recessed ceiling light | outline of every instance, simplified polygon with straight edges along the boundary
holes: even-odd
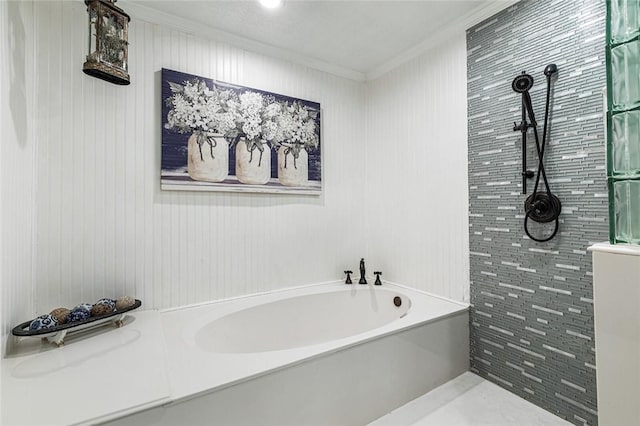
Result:
[[[280,7],[284,1],[280,0],[259,0],[260,3],[263,7],[271,9]]]

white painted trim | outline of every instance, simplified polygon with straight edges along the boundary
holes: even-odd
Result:
[[[605,242],[601,243],[597,243],[588,248],[588,251],[594,252],[598,252],[614,254],[627,255],[640,256],[640,245],[624,244],[615,244],[615,245],[608,243]]]
[[[380,66],[373,69],[366,73],[366,81],[374,80],[440,44],[444,43],[449,39],[459,33],[464,31],[503,10],[520,1],[521,0],[495,0],[484,3],[447,25],[445,30],[441,31],[417,45],[403,52],[391,60]]]
[[[118,5],[134,20],[138,20],[171,28],[190,34],[227,43],[243,49],[271,57],[285,60],[348,79],[361,82],[365,82],[365,74],[360,72],[329,63],[309,56],[299,54],[288,50],[247,38],[239,36],[196,22],[160,11],[144,5],[137,1],[131,0],[119,0]]]

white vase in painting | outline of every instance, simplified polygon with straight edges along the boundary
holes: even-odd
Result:
[[[303,148],[296,150],[286,146],[281,146],[278,150],[278,179],[281,184],[285,186],[306,186],[308,182],[308,156],[307,151]]]
[[[271,179],[271,150],[269,146],[265,144],[259,146],[256,144],[247,144],[246,140],[242,139],[236,144],[236,176],[241,183],[248,184],[253,184],[260,185],[265,184]],[[261,151],[260,147],[264,148]]]
[[[220,135],[215,135],[195,132],[188,139],[187,153],[188,157],[187,167],[187,171],[192,180],[212,182],[222,182],[227,178],[229,169],[229,155],[228,142]]]

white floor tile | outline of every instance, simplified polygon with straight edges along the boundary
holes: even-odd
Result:
[[[414,400],[373,422],[369,426],[493,426],[566,426],[571,424],[494,384],[487,381],[472,373],[468,372]]]

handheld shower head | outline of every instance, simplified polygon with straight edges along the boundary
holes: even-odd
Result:
[[[515,92],[520,93],[524,93],[529,91],[533,86],[534,80],[532,76],[523,72],[522,74],[515,77],[512,83],[512,88]]]
[[[549,77],[559,71],[556,65],[557,64],[550,64],[545,67],[544,71],[543,71],[546,76]]]
[[[534,81],[533,77],[523,71],[522,74],[515,77],[512,83],[512,88],[515,92],[523,95],[523,103],[528,113],[529,117],[531,121],[534,126],[536,125],[535,115],[533,109],[530,95],[529,90],[533,87]]]

